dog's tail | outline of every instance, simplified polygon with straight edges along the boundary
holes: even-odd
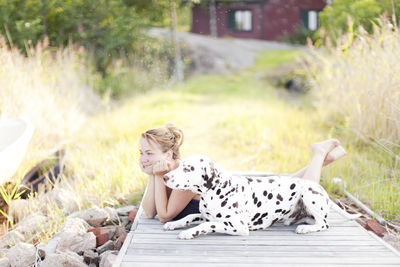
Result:
[[[363,215],[361,213],[351,214],[347,212],[343,209],[342,209],[334,202],[330,199],[329,198],[331,208],[332,208],[336,211],[342,215],[347,219],[350,220],[354,220],[358,218]]]

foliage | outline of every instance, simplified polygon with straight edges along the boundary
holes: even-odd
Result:
[[[332,5],[326,6],[323,11],[319,13],[322,35],[326,31],[329,37],[334,41],[343,34],[347,32],[349,26],[348,21],[348,17],[350,17],[352,22],[352,28],[356,29],[361,25],[367,32],[372,33],[373,29],[373,26],[379,23],[379,17],[382,13],[386,12],[390,17],[394,16],[396,21],[400,14],[400,1],[396,0],[335,0]]]
[[[47,36],[50,41],[50,45],[58,47],[62,45],[66,46],[70,42],[78,43],[94,53],[94,59],[99,70],[104,71],[114,57],[136,52],[138,47],[145,38],[143,31],[150,26],[158,23],[162,23],[168,13],[169,1],[119,0],[45,0],[32,0],[26,1],[0,0],[0,23],[2,27],[0,32],[5,35],[7,30],[13,43],[23,50],[29,42],[35,46],[37,42]]]
[[[350,176],[355,176],[356,181],[351,182],[352,190],[361,196],[362,200],[372,205],[386,193],[393,196],[378,204],[375,209],[385,213],[389,210],[399,210],[395,203],[400,193],[399,187],[400,175],[399,169],[400,159],[399,155],[400,151],[400,86],[400,73],[399,60],[400,40],[399,29],[381,17],[382,24],[380,28],[376,27],[373,34],[369,34],[361,29],[343,36],[337,40],[338,47],[328,47],[324,50],[315,50],[308,59],[309,66],[308,70],[312,83],[312,91],[316,99],[316,107],[326,125],[332,132],[342,136],[360,151],[367,154],[367,157],[357,157],[346,173]],[[359,169],[357,165],[363,165],[364,169]],[[366,195],[362,193],[369,190],[371,192]],[[355,34],[358,38],[352,39]],[[369,180],[365,177],[374,177]],[[369,161],[368,166],[364,163]]]

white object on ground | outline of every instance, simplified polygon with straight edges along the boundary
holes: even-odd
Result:
[[[33,134],[34,128],[32,124],[28,120],[20,118],[14,118],[12,119],[0,120],[0,185],[13,176],[17,170],[22,160],[27,148],[29,142]]]

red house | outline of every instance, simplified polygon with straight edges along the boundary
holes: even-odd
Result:
[[[298,27],[302,26],[315,31],[319,25],[318,14],[327,4],[328,0],[244,0],[240,1],[230,0],[210,0],[208,1],[203,1],[199,4],[194,5],[192,9],[192,27],[191,32],[201,34],[212,35],[220,37],[231,36],[237,38],[248,38],[270,40],[279,40],[279,37],[292,33]]]

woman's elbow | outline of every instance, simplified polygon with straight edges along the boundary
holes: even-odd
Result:
[[[170,221],[173,219],[169,217],[166,217],[158,215],[159,220],[161,223],[165,223]]]

